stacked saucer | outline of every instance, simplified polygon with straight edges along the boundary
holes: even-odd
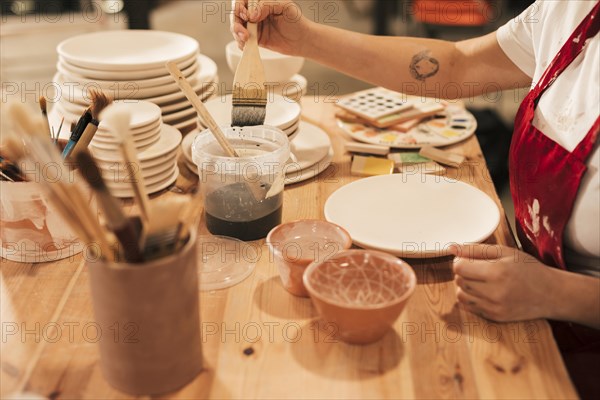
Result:
[[[298,103],[282,96],[278,95],[272,95],[268,100],[264,125],[276,127],[286,133],[290,141],[299,133],[301,108]],[[232,96],[228,95],[209,100],[205,104],[206,108],[211,114],[219,126],[231,126],[232,102]],[[199,120],[199,128],[206,128],[205,124]]]
[[[121,101],[116,103],[128,110],[131,116],[130,125],[130,130],[140,163],[139,167],[148,193],[151,194],[162,190],[174,183],[179,174],[177,163],[178,150],[182,139],[181,133],[174,127],[164,124],[161,115],[161,110],[157,105],[144,101],[129,103]],[[131,182],[132,178],[125,164],[119,148],[117,139],[108,127],[103,126],[101,121],[98,131],[90,144],[90,148],[95,158],[105,180],[112,194],[118,197],[133,197],[134,193]]]
[[[290,144],[291,157],[285,168],[286,174],[285,184],[290,185],[304,181],[318,175],[327,169],[332,162],[334,154],[330,138],[323,130],[316,126],[306,122],[301,121],[297,133]],[[196,137],[201,131],[194,131],[187,135],[182,142],[182,151],[186,165],[194,174],[198,174],[198,169],[193,161],[191,148]]]
[[[185,132],[194,129],[196,125],[196,113],[165,68],[165,62],[175,61],[203,102],[215,93],[217,88],[217,65],[209,58],[199,54],[199,46],[196,40],[187,36],[169,32],[128,30],[98,32],[77,36],[62,42],[58,47],[59,61],[54,79],[60,100],[55,108],[69,123],[77,120],[90,102],[89,89],[99,89],[116,100],[145,100],[155,103],[161,108],[163,121]]]

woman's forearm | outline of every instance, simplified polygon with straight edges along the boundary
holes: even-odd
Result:
[[[450,99],[470,97],[489,92],[528,85],[530,79],[517,68],[504,54],[496,42],[495,33],[486,36],[457,43],[433,39],[400,37],[380,37],[356,33],[313,23],[310,29],[306,44],[301,49],[301,55],[362,80],[408,94]]]
[[[593,277],[552,268],[547,271],[546,277],[548,284],[551,289],[548,292],[548,313],[547,318],[552,319],[573,322],[599,329],[600,329],[600,279]]]

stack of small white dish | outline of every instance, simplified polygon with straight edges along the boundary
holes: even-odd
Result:
[[[163,190],[175,182],[179,174],[177,163],[178,150],[182,139],[181,133],[174,127],[164,124],[161,117],[161,110],[157,105],[144,101],[139,101],[134,103],[118,102],[119,106],[127,109],[131,114],[130,131],[140,163],[139,168],[144,179],[144,183],[149,194]],[[91,143],[90,147],[108,187],[113,195],[126,198],[135,196],[131,182],[133,178],[130,174],[121,154],[116,136],[112,133],[110,128],[103,126],[101,121],[98,131]]]
[[[160,106],[164,122],[184,132],[192,130],[196,127],[196,113],[165,68],[166,61],[175,61],[202,100],[208,99],[217,90],[217,65],[209,58],[199,54],[199,46],[196,40],[187,36],[169,32],[128,30],[98,32],[77,36],[62,42],[58,47],[59,61],[57,65],[58,72],[54,78],[60,91],[57,95],[60,99],[55,109],[69,123],[77,120],[90,102],[88,93],[90,89],[99,89],[116,100],[144,100],[152,102]]]
[[[259,50],[265,73],[266,87],[269,93],[271,93],[284,96],[295,101],[299,101],[301,97],[307,93],[307,86],[308,82],[304,76],[298,74],[304,64],[305,58],[285,55],[265,48],[260,48]],[[237,42],[233,41],[226,45],[226,58],[229,67],[234,74],[241,59],[243,53],[239,48]]]

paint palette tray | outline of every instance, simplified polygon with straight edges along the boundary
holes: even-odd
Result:
[[[403,94],[387,90],[383,88],[374,88],[358,92],[343,98],[337,104],[337,106],[368,121],[374,122],[389,115],[398,114],[413,107],[413,104],[407,100],[407,96]]]
[[[450,104],[442,111],[423,120],[419,124],[408,130],[393,126],[386,128],[378,128],[366,123],[356,122],[348,122],[338,118],[338,124],[349,136],[358,141],[366,143],[387,146],[391,148],[408,149],[418,149],[424,146],[432,146],[437,147],[451,145],[467,139],[475,133],[477,122],[473,115],[460,104]]]

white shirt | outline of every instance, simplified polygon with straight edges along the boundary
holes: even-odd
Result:
[[[600,34],[591,39],[586,48],[567,68],[541,97],[532,124],[545,135],[570,152],[583,140],[600,113]],[[500,28],[497,33],[497,40],[502,49],[515,65],[532,78],[534,86],[562,46],[580,23],[597,3],[597,1],[574,1],[538,0],[519,16]],[[588,169],[582,180],[573,211],[564,232],[565,260],[570,269],[600,277],[600,162],[599,148],[597,142],[587,164]]]

